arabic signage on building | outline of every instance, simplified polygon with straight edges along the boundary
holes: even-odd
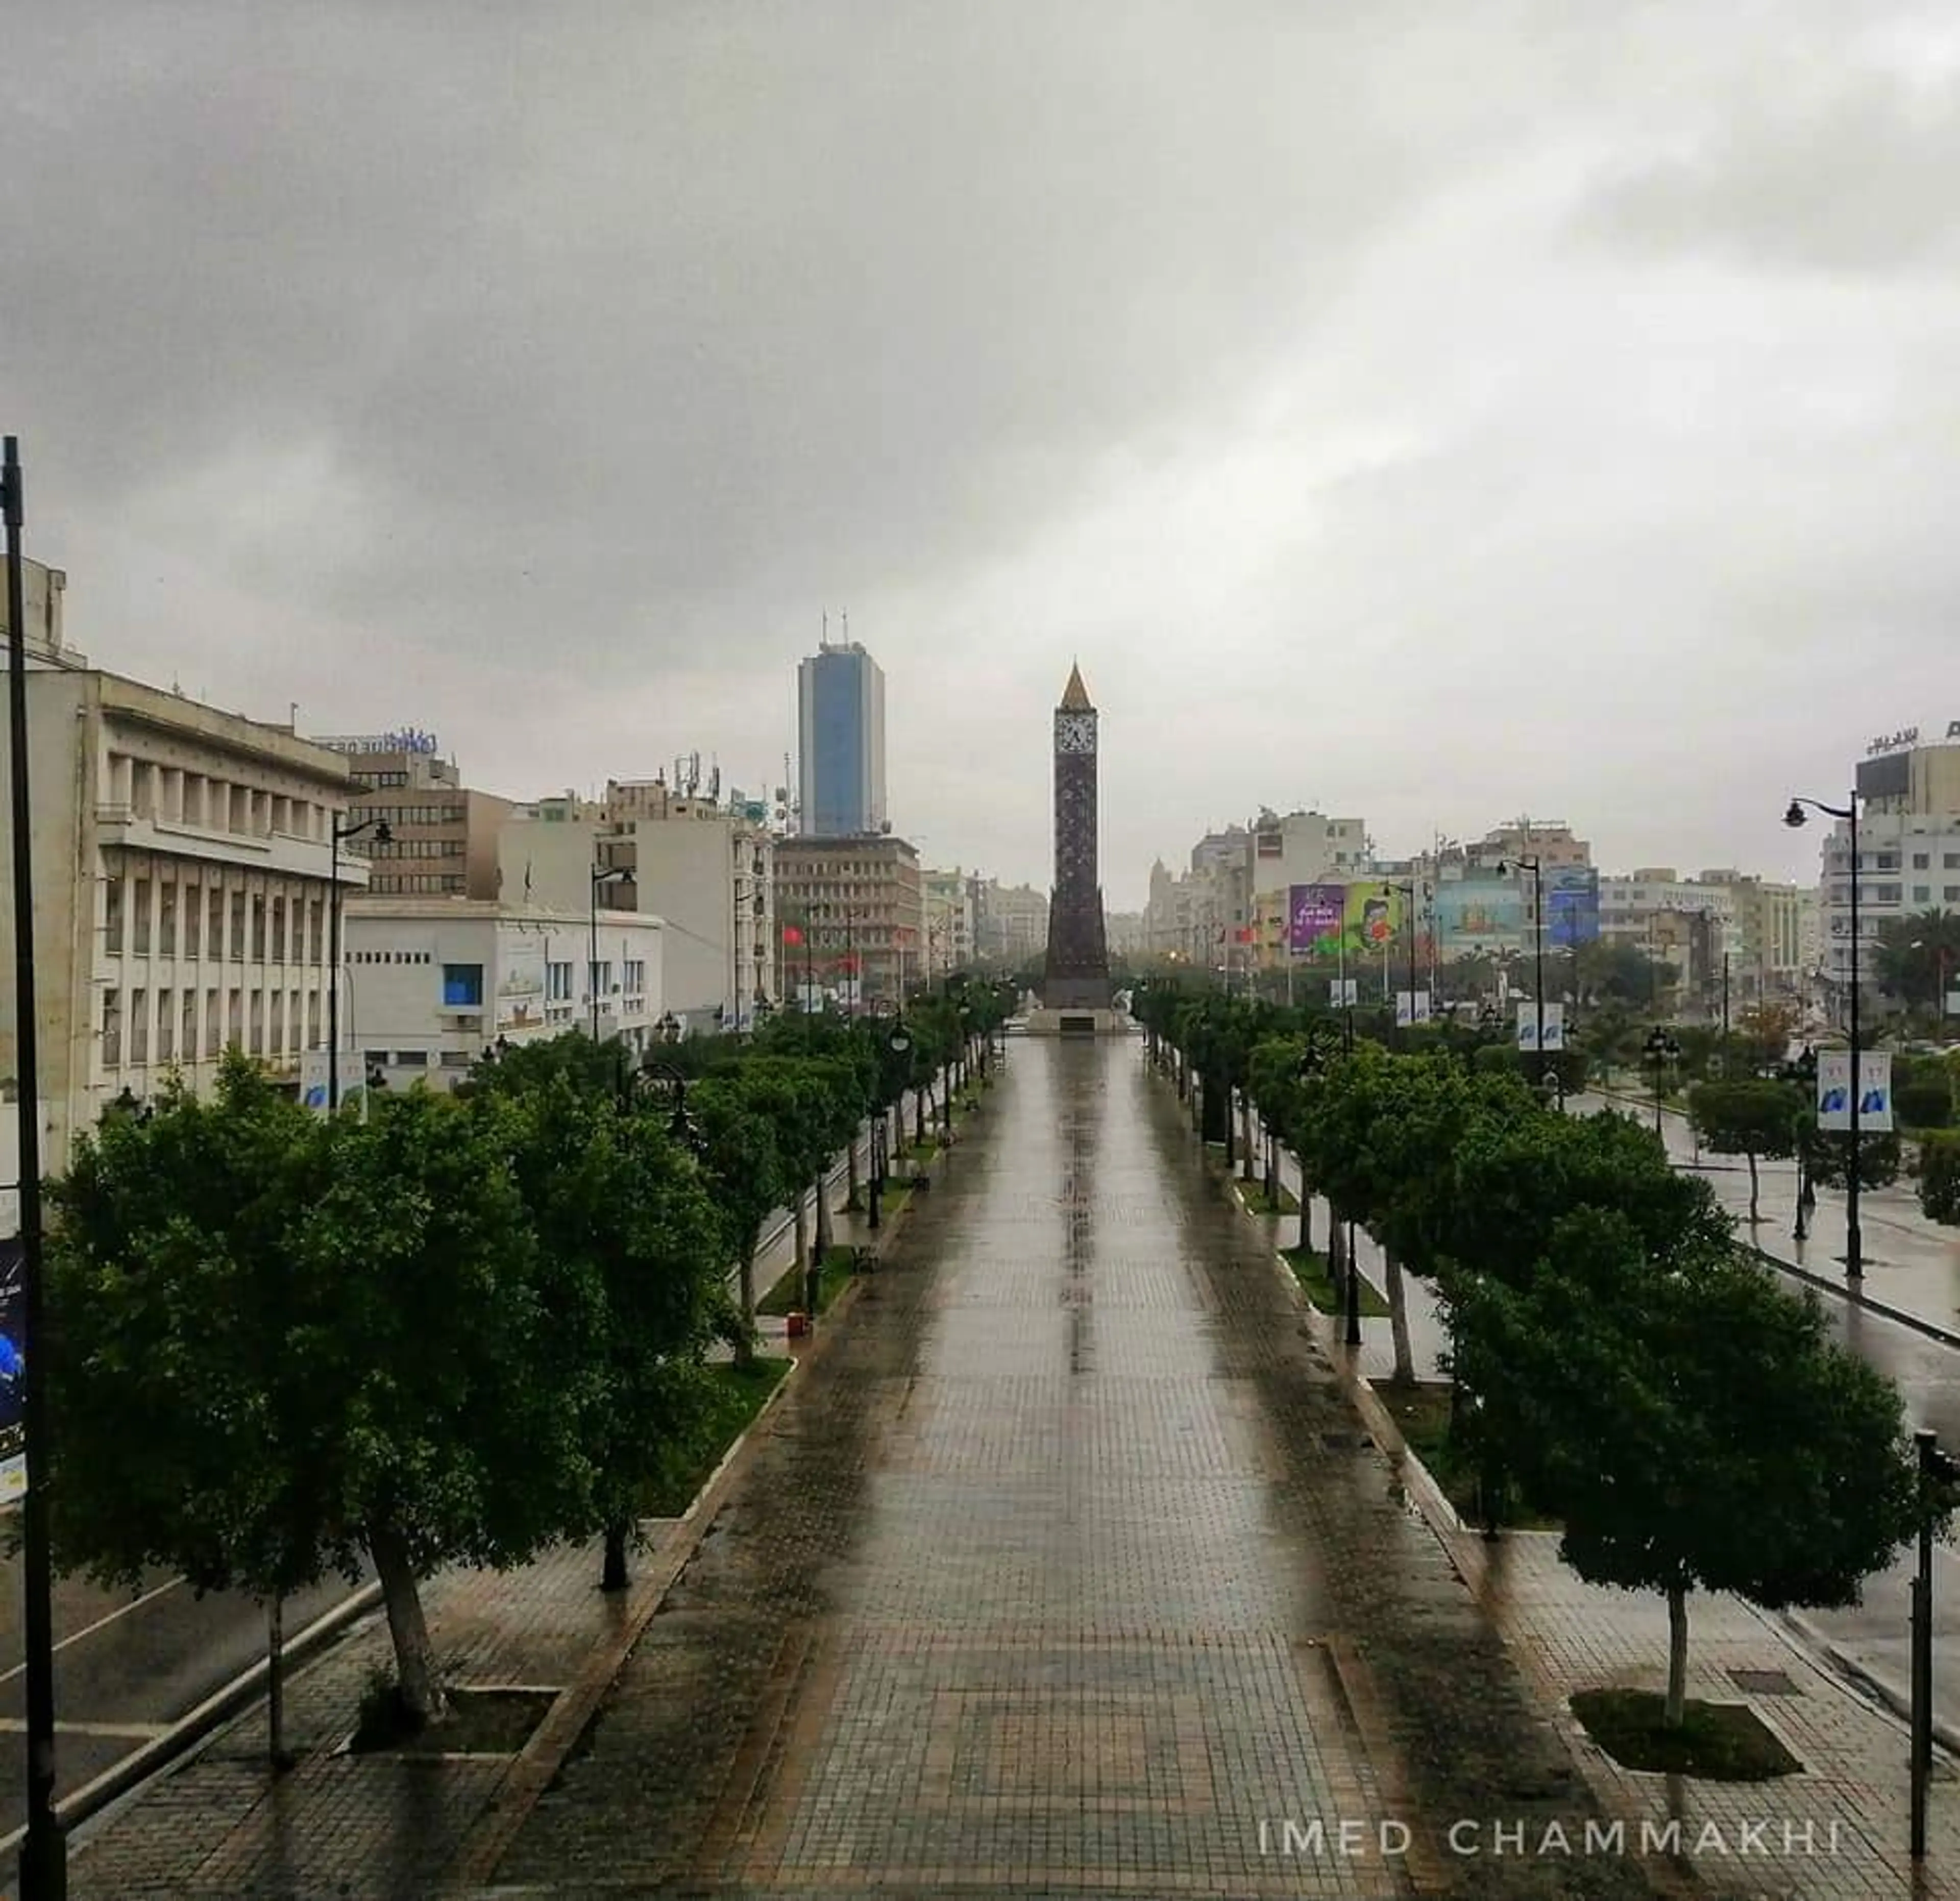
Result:
[[[1868,744],[1867,756],[1910,748],[1922,743],[1921,729],[1916,725],[1901,730],[1890,735],[1876,736]],[[1949,721],[1943,737],[1946,743],[1960,740],[1960,718]]]

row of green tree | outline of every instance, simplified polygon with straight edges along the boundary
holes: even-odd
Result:
[[[117,1585],[163,1566],[202,1590],[239,1587],[275,1602],[338,1570],[352,1579],[372,1562],[393,1637],[401,1702],[413,1721],[447,1713],[418,1584],[445,1564],[521,1564],[554,1542],[606,1535],[605,1587],[625,1584],[627,1549],[648,1497],[695,1457],[714,1343],[753,1355],[756,1252],[771,1215],[814,1201],[819,1250],[829,1245],[832,1176],[843,1152],[856,1190],[868,1117],[897,1117],[911,1091],[917,1137],[987,1052],[1008,1004],[993,987],[972,986],[917,1002],[899,1022],[786,1015],[759,1033],[662,1047],[651,1068],[577,1032],[487,1056],[451,1096],[418,1087],[327,1119],[300,1107],[235,1052],[208,1100],[172,1084],[146,1115],[111,1113],[49,1189],[50,1498],[59,1562]]]
[[[1432,1286],[1452,1342],[1456,1454],[1485,1471],[1487,1505],[1510,1488],[1563,1527],[1562,1555],[1588,1581],[1665,1594],[1670,1610],[1669,1721],[1683,1714],[1689,1594],[1698,1588],[1734,1591],[1766,1606],[1846,1603],[1917,1527],[1916,1463],[1895,1389],[1831,1339],[1815,1298],[1794,1299],[1742,1253],[1705,1181],[1674,1170],[1653,1133],[1631,1116],[1558,1115],[1517,1074],[1437,1053],[1392,1053],[1364,1041],[1350,1052],[1322,1026],[1262,1038],[1244,1059],[1252,1103],[1336,1217],[1371,1234],[1386,1262],[1398,1380],[1413,1378],[1402,1281],[1412,1274]],[[1194,1066],[1204,1087],[1233,1007],[1220,997],[1154,987],[1134,1004],[1163,1067]]]

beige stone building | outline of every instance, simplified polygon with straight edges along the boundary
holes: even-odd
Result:
[[[488,900],[497,895],[497,836],[513,809],[511,801],[463,786],[456,764],[438,756],[434,735],[406,731],[371,736],[323,737],[314,742],[347,755],[355,793],[350,822],[366,819],[387,822],[393,837],[365,845],[372,865],[368,890],[376,895],[456,896]]]
[[[795,929],[801,942],[783,946],[779,978],[785,996],[796,995],[807,986],[849,995],[854,973],[863,1001],[892,1000],[924,981],[927,944],[921,872],[916,848],[893,836],[833,838],[799,835],[778,839],[775,845],[776,912],[784,932]]]
[[[65,575],[30,562],[23,572],[30,622],[28,686],[40,1091],[47,1107],[43,1161],[52,1170],[65,1167],[74,1138],[126,1089],[138,1100],[152,1094],[172,1070],[205,1087],[227,1046],[236,1045],[297,1084],[301,1051],[324,1043],[331,827],[351,796],[348,758],[293,733],[94,667],[66,645],[62,623]],[[11,985],[0,989],[0,1075],[14,1074],[16,1019]],[[340,874],[345,891],[365,885],[366,861],[344,849]],[[0,938],[12,941],[11,883],[0,880]],[[0,833],[11,853],[11,804],[0,810]],[[0,761],[9,750],[0,721]]]

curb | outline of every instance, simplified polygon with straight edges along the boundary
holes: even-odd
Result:
[[[488,1887],[511,1845],[577,1747],[648,1624],[699,1550],[727,1496],[746,1473],[763,1437],[760,1429],[797,1377],[821,1359],[838,1332],[838,1323],[859,1298],[867,1276],[856,1274],[819,1322],[816,1333],[691,1502],[679,1522],[690,1529],[638,1583],[616,1629],[588,1657],[574,1681],[562,1690],[523,1751],[513,1759],[437,1886],[437,1893],[452,1896],[476,1894]],[[906,1218],[913,1205],[910,1200],[880,1230],[881,1240]]]
[[[1890,1322],[1904,1326],[1949,1348],[1960,1348],[1960,1334],[1908,1311],[1876,1300],[1847,1287],[1842,1279],[1826,1277],[1771,1253],[1752,1242],[1744,1241],[1738,1244],[1768,1267]]]

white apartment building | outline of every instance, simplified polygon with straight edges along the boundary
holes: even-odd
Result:
[[[22,572],[26,600],[40,1094],[48,1106],[43,1160],[52,1171],[65,1167],[74,1138],[126,1089],[138,1100],[153,1094],[171,1070],[205,1087],[226,1047],[234,1044],[297,1082],[301,1051],[323,1040],[331,827],[350,798],[347,758],[275,727],[94,667],[64,642],[65,574],[29,562]],[[14,1072],[15,1023],[11,986],[0,993],[0,1074]],[[344,891],[365,885],[366,861],[343,849],[340,874]],[[11,886],[0,889],[0,933],[12,941]],[[11,852],[11,809],[0,813],[0,833]],[[0,721],[0,762],[9,748]]]
[[[539,904],[567,912],[590,907],[595,866],[625,874],[600,887],[601,905],[658,915],[665,926],[664,1005],[694,1030],[750,1024],[757,1004],[778,1000],[775,842],[763,813],[674,790],[660,779],[609,782],[606,801],[594,809],[569,794],[517,810],[500,830],[498,842],[499,893],[504,901]]]
[[[599,1039],[620,1038],[635,1057],[661,1039],[663,922],[645,913],[602,909],[598,914],[596,987],[593,979],[592,918],[588,907],[558,909],[450,897],[385,895],[349,900],[343,908],[344,965],[340,1001],[345,1065],[379,1071],[391,1087],[425,1081],[437,1089],[450,1089],[499,1038],[514,1045],[593,1027],[595,992]]]
[[[1688,1005],[1712,1012],[1717,1007],[1724,956],[1729,959],[1732,1006],[1742,994],[1736,987],[1738,973],[1747,967],[1744,936],[1736,889],[1731,883],[1706,884],[1680,877],[1672,868],[1648,868],[1625,877],[1602,876],[1599,881],[1600,941],[1631,945],[1679,971],[1678,995]]]

